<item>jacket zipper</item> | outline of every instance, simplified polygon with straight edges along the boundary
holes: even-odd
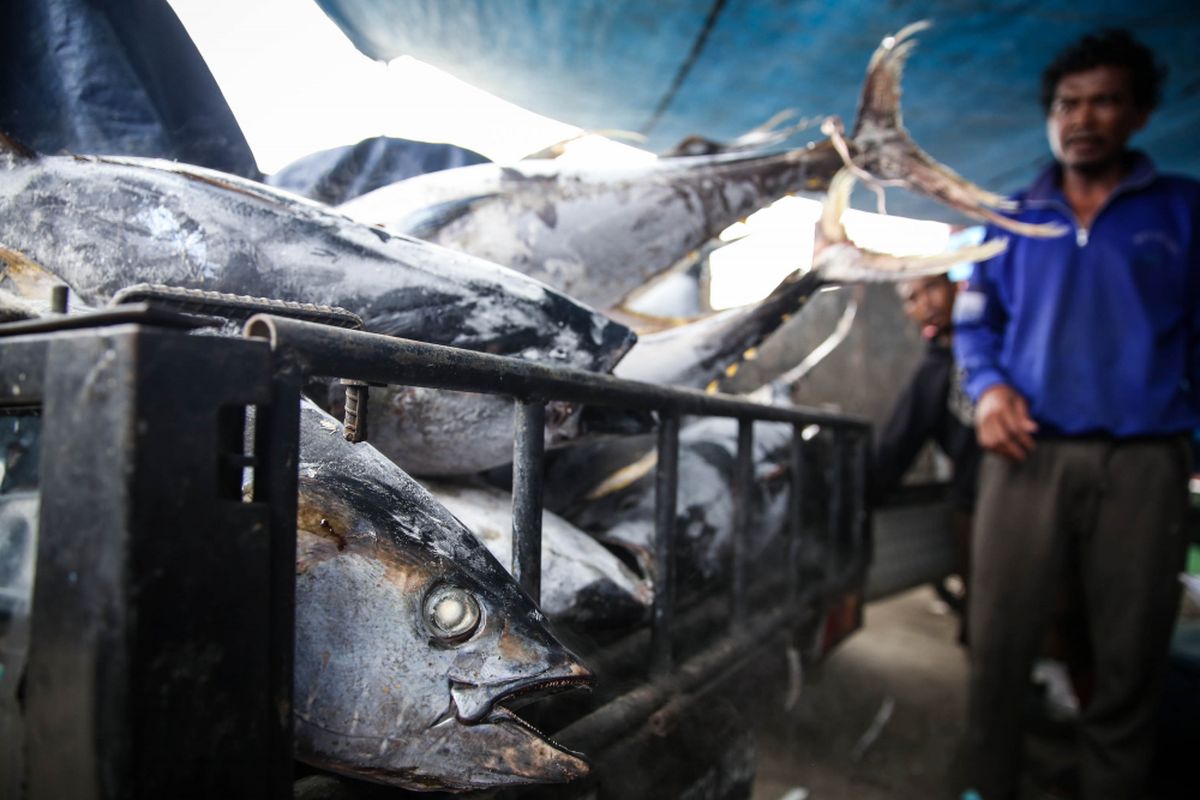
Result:
[[[1082,248],[1088,244],[1090,235],[1089,228],[1082,226],[1074,212],[1068,204],[1059,202],[1057,198],[1052,198],[1041,202],[1036,201],[1033,207],[1042,206],[1052,206],[1064,214],[1075,226],[1075,236],[1077,247]],[[1118,186],[1109,196],[1097,211],[1092,220],[1092,227],[1094,227],[1099,217],[1118,196],[1134,190],[1144,188],[1152,183],[1156,179],[1157,175],[1153,173],[1135,183],[1124,183]]]

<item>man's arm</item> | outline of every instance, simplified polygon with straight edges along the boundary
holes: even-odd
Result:
[[[976,265],[966,290],[957,295],[954,312],[954,346],[956,358],[966,373],[965,390],[976,403],[975,417],[977,438],[982,448],[1021,462],[1034,447],[1032,435],[1037,429],[1036,423],[1031,419],[1025,399],[1012,387],[999,363],[999,356],[1008,319],[994,276],[1007,254],[1001,255]]]
[[[874,502],[878,502],[898,486],[902,477],[912,464],[924,443],[932,437],[939,415],[945,407],[948,377],[935,361],[926,357],[919,366],[906,388],[897,399],[890,416],[878,435],[873,457],[872,494]]]

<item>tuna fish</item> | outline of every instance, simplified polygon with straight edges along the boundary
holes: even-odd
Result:
[[[1057,230],[1018,225],[991,210],[1008,206],[1004,199],[974,186],[921,151],[904,130],[899,107],[901,72],[915,42],[910,35],[923,27],[918,24],[885,39],[871,59],[860,100],[857,123],[850,137],[842,138],[840,122],[829,120],[830,140],[781,153],[737,152],[707,156],[662,158],[645,166],[602,169],[566,165],[557,161],[525,161],[513,166],[482,164],[418,176],[357,198],[339,207],[353,217],[401,231],[503,264],[543,281],[594,307],[609,308],[746,215],[791,192],[824,192],[834,174],[849,160],[861,176],[912,189],[972,216],[991,220],[1029,235],[1056,235]]]
[[[368,330],[482,351],[520,356],[592,370],[609,370],[634,341],[628,330],[560,293],[497,265],[420,241],[356,223],[324,206],[236,176],[155,159],[35,155],[6,139],[0,141],[0,242],[46,268],[88,303],[102,303],[122,288],[139,283],[153,283],[344,307],[362,316]]]
[[[708,418],[685,426],[680,433],[676,522],[676,556],[684,583],[703,584],[724,573],[728,546],[734,530],[733,483],[736,465],[738,421],[726,418]],[[591,499],[568,516],[570,520],[605,543],[629,551],[644,574],[653,579],[655,484],[653,469],[656,460],[653,453],[628,469],[613,475],[609,481],[592,488]],[[754,459],[755,469],[752,522],[748,551],[752,556],[777,539],[786,522],[789,453],[793,426],[785,423],[761,422],[754,424]]]
[[[506,706],[548,693],[590,685],[591,673],[548,630],[543,615],[481,543],[425,490],[368,443],[347,443],[337,422],[307,401],[302,407],[299,480],[294,709],[297,758],[338,773],[413,789],[464,790],[495,786],[571,780],[587,773],[586,761],[541,735]]]
[[[40,156],[0,135],[0,287],[27,296],[45,291],[49,282],[65,282],[82,303],[100,305],[128,285],[151,283],[344,307],[360,315],[370,331],[595,371],[609,371],[635,341],[631,330],[536,281],[480,259],[357,223],[320,205],[235,176],[154,159]],[[418,420],[413,425],[391,413],[379,415],[373,426],[378,443],[412,470],[424,472],[474,472],[511,458],[511,409],[503,399],[436,393],[409,393],[401,405]],[[462,419],[489,418],[498,432],[492,445],[475,446],[478,431],[463,430]],[[377,401],[393,393],[376,391]]]

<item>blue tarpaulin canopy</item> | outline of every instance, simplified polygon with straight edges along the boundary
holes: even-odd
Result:
[[[868,57],[883,36],[921,18],[935,23],[923,34],[905,75],[905,122],[916,140],[931,154],[977,182],[1001,192],[1019,189],[1049,157],[1038,100],[1040,71],[1055,52],[1081,34],[1105,26],[1126,27],[1157,52],[1170,69],[1165,103],[1134,143],[1152,154],[1163,168],[1200,176],[1200,150],[1195,145],[1200,119],[1200,4],[1174,0],[1040,0],[838,0],[523,0],[315,0],[364,54],[384,61],[407,53],[521,106],[583,128],[633,130],[647,135],[646,147],[661,152],[691,134],[726,140],[763,123],[781,109],[795,108],[801,116],[839,114],[850,124]],[[892,211],[931,216],[950,214],[924,202],[889,198]]]
[[[131,155],[169,158],[254,178],[260,176],[250,148],[205,63],[165,0],[3,0],[0,4],[0,129],[38,151]]]
[[[1200,4],[1178,0],[1042,0],[1036,3],[1005,0],[621,0],[315,0],[365,54],[379,60],[410,54],[515,103],[585,129],[623,129],[646,134],[646,148],[663,152],[691,134],[718,140],[736,137],[789,107],[805,118],[836,114],[851,122],[868,57],[882,37],[917,19],[930,19],[935,27],[922,33],[905,75],[905,121],[917,141],[936,158],[988,188],[1005,192],[1021,187],[1049,157],[1038,100],[1039,72],[1054,52],[1083,33],[1104,26],[1124,26],[1153,48],[1170,69],[1164,104],[1134,141],[1167,169],[1200,176],[1200,149],[1194,145],[1200,121]],[[38,150],[156,155],[252,176],[259,175],[245,140],[207,69],[164,0],[13,0],[0,5],[0,127]],[[891,212],[944,219],[953,212],[895,191],[888,200]],[[796,143],[821,136],[815,128],[796,136]]]

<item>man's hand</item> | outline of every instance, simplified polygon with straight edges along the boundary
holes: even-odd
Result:
[[[1035,446],[1032,434],[1037,431],[1037,425],[1030,417],[1025,399],[1010,386],[999,384],[986,390],[980,399],[975,412],[977,440],[982,447],[1017,462],[1023,461]]]

